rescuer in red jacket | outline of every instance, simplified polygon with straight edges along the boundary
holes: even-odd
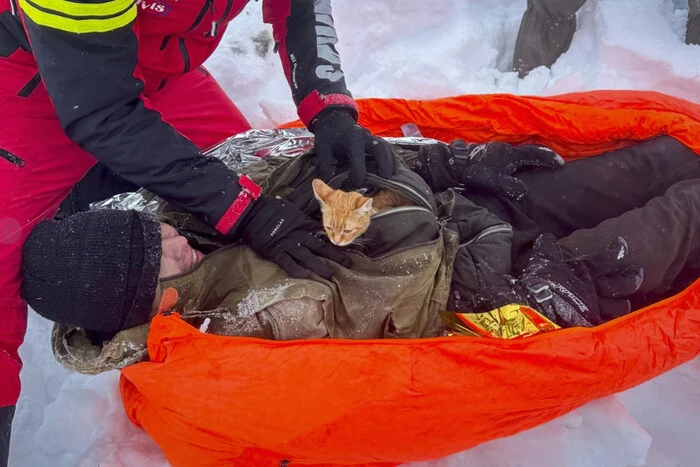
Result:
[[[0,466],[6,463],[11,420],[20,390],[19,375],[21,364],[18,352],[26,328],[27,308],[20,295],[21,245],[38,221],[52,217],[73,186],[96,164],[128,183],[145,188],[185,208],[232,239],[242,239],[259,254],[275,262],[294,276],[331,275],[320,255],[344,262],[344,257],[304,227],[308,221],[292,204],[266,196],[254,182],[229,170],[218,160],[203,156],[200,150],[251,127],[202,65],[217,47],[229,22],[242,11],[248,0],[68,0],[0,0],[0,266]],[[272,25],[275,43],[301,119],[315,135],[318,162],[326,178],[332,177],[337,158],[349,159],[353,183],[360,187],[364,183],[366,154],[376,160],[377,173],[387,178],[396,169],[388,145],[357,124],[357,106],[347,89],[335,44],[337,40],[329,0],[263,0],[263,20]]]

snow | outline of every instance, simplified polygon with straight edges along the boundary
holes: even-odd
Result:
[[[270,304],[281,301],[283,294],[292,284],[285,281],[284,283],[270,288],[251,290],[246,297],[241,300],[237,307],[237,315],[243,317],[250,317]]]
[[[550,69],[538,68],[522,80],[509,70],[518,26],[526,0],[361,0],[334,0],[333,7],[340,40],[339,48],[349,87],[356,97],[388,97],[429,98],[468,93],[507,93],[547,95],[595,89],[653,89],[700,103],[700,46],[684,45],[687,4],[684,0],[591,0],[580,10],[578,30],[569,50]],[[554,421],[506,439],[495,440],[438,461],[412,464],[416,466],[590,467],[613,466],[691,467],[700,464],[696,443],[700,436],[700,358],[628,391],[593,402]],[[91,377],[68,373],[53,360],[49,344],[50,324],[31,312],[26,342],[20,350],[25,364],[22,374],[23,390],[18,406],[11,449],[10,466],[168,466],[159,449],[144,432],[129,423],[118,396],[116,372]],[[232,23],[222,44],[207,66],[255,127],[268,128],[297,117],[277,56],[272,54],[269,28],[261,22],[261,2],[251,2],[241,16]]]

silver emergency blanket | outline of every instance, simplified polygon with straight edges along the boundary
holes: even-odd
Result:
[[[314,139],[312,134],[305,129],[274,129],[268,130],[254,129],[231,137],[204,152],[205,155],[215,157],[223,161],[231,170],[238,172],[246,166],[268,156],[274,156],[295,157],[313,148]],[[90,208],[97,209],[136,210],[155,213],[161,199],[146,190],[141,189],[137,191],[116,195],[106,200],[93,203]],[[437,142],[433,138],[412,137],[385,138],[388,142],[408,147],[414,147]]]

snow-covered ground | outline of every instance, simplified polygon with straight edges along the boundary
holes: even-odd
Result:
[[[468,93],[506,93],[547,95],[594,89],[633,89],[656,90],[700,103],[700,46],[685,45],[686,0],[589,0],[579,13],[579,28],[570,49],[550,70],[541,67],[520,81],[510,70],[516,33],[526,0],[334,0],[333,5],[340,42],[339,47],[348,84],[356,97],[388,97],[429,98]],[[441,460],[418,464],[422,466],[478,466],[589,467],[615,466],[694,467],[700,464],[700,357],[668,373],[624,393],[598,400],[547,424],[508,438],[493,441]],[[31,313],[26,343],[21,350],[25,365],[22,375],[23,389],[15,421],[10,466],[168,466],[157,446],[125,417],[117,391],[117,372],[92,377],[70,374],[54,362],[48,343],[50,324]],[[223,43],[207,65],[255,127],[270,127],[297,117],[277,56],[272,54],[270,29],[261,22],[261,2],[251,2],[241,16],[232,23]]]

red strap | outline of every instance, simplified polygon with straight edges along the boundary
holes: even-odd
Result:
[[[241,190],[239,194],[226,212],[217,223],[215,227],[220,233],[227,234],[236,223],[249,205],[253,200],[258,199],[261,193],[261,187],[244,175],[240,175],[238,180]]]

